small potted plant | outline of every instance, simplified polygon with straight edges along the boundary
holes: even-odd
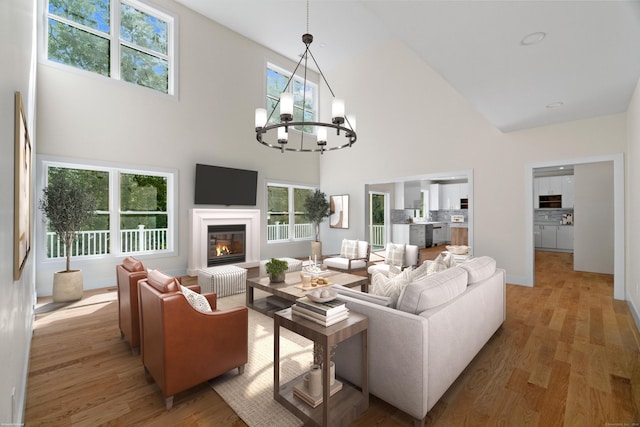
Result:
[[[268,274],[271,282],[283,282],[285,279],[285,274],[288,268],[288,261],[273,258],[265,264],[267,274]]]

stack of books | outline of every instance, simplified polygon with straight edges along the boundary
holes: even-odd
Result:
[[[320,405],[323,401],[323,395],[321,394],[317,396],[311,395],[307,389],[304,386],[303,381],[294,386],[293,394],[304,401],[306,403],[314,408]],[[330,387],[330,397],[332,396],[343,388],[343,383],[337,380]]]
[[[322,303],[311,301],[308,297],[303,297],[296,300],[296,303],[291,307],[292,313],[300,316],[326,327],[332,325],[348,318],[348,310],[345,303],[336,299]]]

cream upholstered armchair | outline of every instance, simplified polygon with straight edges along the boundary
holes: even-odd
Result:
[[[323,263],[329,269],[345,271],[349,273],[360,270],[366,270],[369,265],[370,251],[370,246],[367,241],[343,239],[340,255],[338,256],[332,256],[324,259]]]
[[[368,274],[372,276],[374,272],[380,272],[387,276],[392,265],[397,267],[401,270],[412,266],[417,267],[419,263],[420,253],[420,249],[417,245],[388,243],[384,255],[384,262],[375,264],[368,267]]]

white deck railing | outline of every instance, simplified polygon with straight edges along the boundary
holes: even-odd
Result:
[[[289,224],[275,224],[273,225],[267,225],[268,241],[289,240]],[[313,238],[314,236],[313,225],[311,222],[306,224],[294,224],[294,239],[300,239]]]
[[[168,229],[164,228],[156,229],[145,229],[142,224],[135,230],[120,230],[120,251],[123,253],[128,253],[154,251],[158,251],[167,249],[167,235]],[[76,257],[102,255],[110,253],[110,234],[109,230],[91,230],[79,232],[78,237],[72,246],[72,256]],[[66,249],[62,243],[54,232],[47,232],[47,258],[53,259],[66,257]]]
[[[385,240],[385,225],[370,225],[370,234],[371,244],[372,248],[384,248],[386,243]]]

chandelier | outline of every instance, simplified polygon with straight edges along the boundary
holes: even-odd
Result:
[[[308,12],[309,6],[307,1],[307,33],[302,35],[302,40],[305,45],[305,50],[297,64],[278,100],[267,117],[266,108],[257,108],[255,112],[255,124],[256,138],[258,142],[268,147],[283,151],[306,152],[320,152],[337,150],[350,147],[357,141],[354,116],[345,116],[345,104],[343,100],[336,97],[309,48],[314,36],[308,33]],[[333,97],[332,104],[331,122],[305,121],[306,104],[307,71],[309,58],[313,61],[328,89]],[[294,96],[288,89],[301,64],[304,68],[303,76],[302,113],[302,121],[294,121]],[[291,127],[306,128],[313,128],[316,137],[314,142],[312,137],[301,130],[299,143],[295,142],[289,143],[289,131]],[[268,143],[264,138],[269,131],[275,131],[277,143]],[[272,123],[271,120],[279,105],[280,109],[279,122]],[[336,138],[329,143],[328,132],[331,128],[336,130]],[[340,139],[341,135],[344,139]]]

